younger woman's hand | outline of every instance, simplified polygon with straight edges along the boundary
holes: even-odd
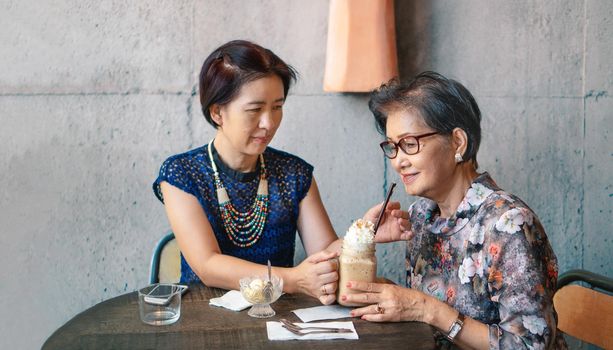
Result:
[[[338,252],[329,252],[325,250],[311,255],[295,268],[297,277],[296,286],[299,292],[318,298],[322,304],[327,305],[332,304],[336,299],[336,291],[338,287],[338,258]]]
[[[381,221],[375,237],[375,243],[384,243],[411,239],[413,235],[411,229],[411,225],[409,221],[409,212],[401,210],[400,202],[389,202]],[[383,203],[383,202],[368,210],[365,214],[363,218],[372,222],[375,223],[377,219]]]

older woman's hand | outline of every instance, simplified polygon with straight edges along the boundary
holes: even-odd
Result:
[[[301,292],[319,299],[322,304],[327,305],[332,304],[336,299],[336,291],[338,287],[338,258],[338,253],[325,250],[314,254],[305,259],[302,263],[295,267],[297,276],[296,285],[297,289]]]
[[[375,238],[375,243],[384,243],[410,239],[413,235],[410,224],[408,212],[401,210],[400,202],[389,202],[384,213]],[[372,222],[375,223],[377,219],[383,203],[380,203],[367,211],[363,218]]]
[[[365,320],[377,322],[394,321],[416,321],[425,322],[427,317],[427,309],[426,307],[428,296],[415,290],[394,285],[388,284],[373,283],[349,281],[347,287],[358,293],[344,296],[340,295],[342,299],[355,303],[370,304],[370,305],[352,310],[350,314],[354,317],[360,317]]]

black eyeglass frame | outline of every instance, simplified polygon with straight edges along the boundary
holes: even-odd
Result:
[[[409,135],[401,138],[398,142],[394,142],[390,140],[384,141],[379,144],[385,156],[390,159],[393,159],[397,157],[399,148],[403,152],[408,155],[412,155],[417,154],[421,150],[421,146],[420,139],[438,134],[441,132],[431,132],[426,134],[416,135]],[[404,148],[406,144],[406,139],[414,139],[418,149],[414,152],[409,152]],[[385,148],[386,145],[393,145],[394,152],[393,156],[387,155]]]

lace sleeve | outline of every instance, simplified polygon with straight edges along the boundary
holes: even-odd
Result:
[[[164,181],[178,188],[187,193],[197,196],[190,174],[186,167],[184,166],[181,158],[171,157],[162,164],[159,174],[153,185],[153,190],[156,196],[162,203],[164,202],[163,195],[161,191],[160,184]]]

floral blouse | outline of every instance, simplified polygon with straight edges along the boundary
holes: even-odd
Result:
[[[553,298],[558,274],[556,257],[539,220],[529,207],[518,198],[500,189],[486,172],[475,178],[453,217],[443,219],[435,202],[427,199],[419,199],[408,209],[415,237],[407,243],[407,283],[409,287],[433,296],[453,307],[460,312],[489,326],[489,337],[490,349],[567,349],[561,332],[556,329],[557,316],[553,306]]]

